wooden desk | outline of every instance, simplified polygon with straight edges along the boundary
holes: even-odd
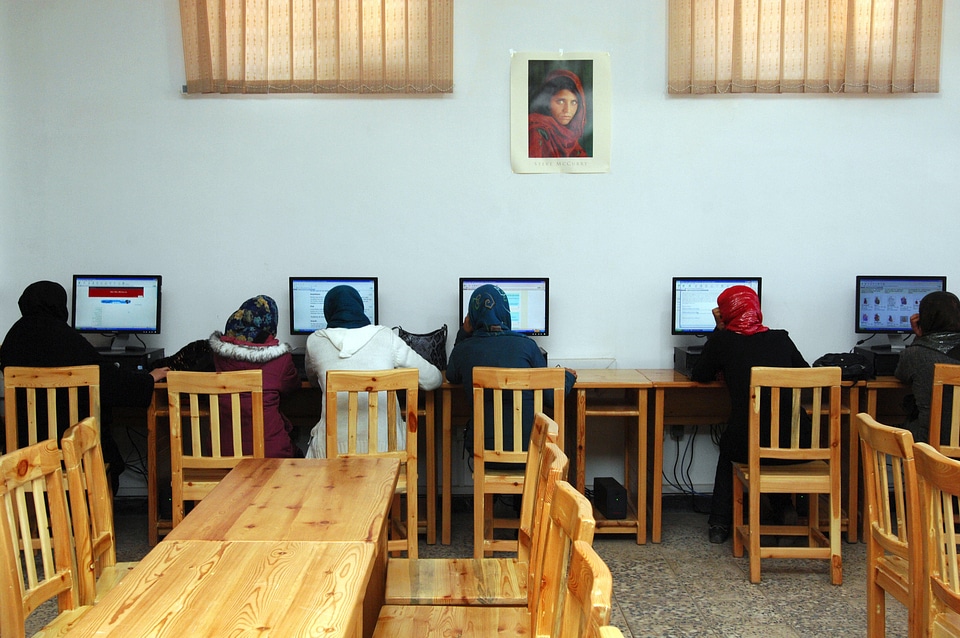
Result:
[[[652,382],[654,392],[653,407],[654,415],[653,434],[649,441],[652,455],[651,468],[651,491],[652,525],[651,538],[654,543],[660,542],[662,534],[662,484],[664,431],[665,425],[703,425],[727,422],[730,410],[729,397],[726,387],[722,382],[696,383],[681,373],[667,369],[647,369],[639,371]],[[859,439],[856,427],[852,426],[852,415],[860,404],[859,392],[862,385],[845,382],[842,389],[842,414],[847,416],[846,465],[846,507],[848,514],[853,513],[853,524],[846,523],[845,530],[849,542],[855,542],[858,536],[859,488]]]
[[[166,538],[170,540],[223,540],[232,541],[273,540],[296,541],[354,541],[377,542],[388,517],[401,464],[395,459],[354,457],[345,459],[244,459],[214,488]]]
[[[361,614],[377,551],[376,544],[363,542],[223,541],[164,541],[156,546],[115,588],[77,622],[68,636],[210,636],[249,635],[300,636],[304,635],[349,636],[371,635],[376,619],[368,626]]]
[[[594,508],[597,534],[612,534],[635,533],[637,544],[645,544],[647,531],[647,395],[652,383],[637,370],[601,369],[579,369],[575,389],[577,402],[576,439],[576,487],[581,493],[585,491],[586,433],[586,417],[624,417],[636,419],[636,428],[627,426],[625,430],[624,479],[628,500],[627,518],[622,520],[608,520]],[[598,396],[602,390],[620,390],[624,393],[619,397]]]
[[[172,528],[172,521],[161,518],[159,509],[158,450],[158,419],[169,419],[166,382],[156,383],[151,403],[147,411],[147,461],[148,541],[151,546],[156,545],[160,536],[169,532]],[[421,391],[424,401],[424,409],[420,410],[420,415],[424,418],[426,449],[430,451],[426,456],[426,521],[420,523],[426,526],[428,544],[436,543],[436,506],[437,480],[435,426],[435,391]],[[304,381],[301,392],[305,395],[319,393],[319,389]],[[310,422],[310,428],[319,419],[320,399],[309,403],[315,407],[316,413]],[[304,401],[297,401],[296,405],[303,411]],[[296,421],[301,414],[289,415]],[[446,543],[450,542],[448,529]]]

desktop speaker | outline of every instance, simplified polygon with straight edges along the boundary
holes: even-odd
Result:
[[[690,378],[693,369],[700,358],[702,353],[702,346],[688,346],[686,347],[674,347],[674,370]]]
[[[595,477],[594,482],[594,505],[603,516],[610,520],[617,520],[626,518],[627,510],[627,496],[625,488],[616,480],[611,477]]]

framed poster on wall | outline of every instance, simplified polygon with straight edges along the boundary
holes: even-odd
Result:
[[[511,63],[511,166],[515,173],[608,173],[611,141],[610,110],[610,62],[609,53],[513,53]]]

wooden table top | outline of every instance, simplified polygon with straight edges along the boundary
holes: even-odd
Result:
[[[247,540],[318,541],[362,541],[374,543],[380,539],[385,519],[388,515],[399,473],[399,461],[395,459],[355,457],[344,459],[246,459],[230,472],[212,492],[200,502],[168,536],[168,540]]]
[[[651,387],[651,382],[639,370],[633,369],[579,369],[577,373],[577,377],[574,387],[576,389],[603,388],[636,388]]]
[[[361,604],[372,569],[377,548],[373,543],[359,542],[331,543],[270,541],[251,542],[166,540],[155,547],[127,576],[73,626],[68,636],[268,636],[355,636],[361,621]]]

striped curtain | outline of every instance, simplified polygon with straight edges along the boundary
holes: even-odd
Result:
[[[187,93],[452,93],[453,43],[453,0],[180,0]]]
[[[830,92],[835,93],[939,92],[942,0],[669,0],[668,92],[673,94]]]

